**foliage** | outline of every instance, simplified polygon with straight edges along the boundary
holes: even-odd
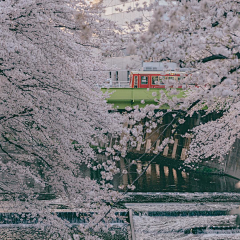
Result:
[[[192,130],[193,138],[187,162],[202,160],[208,158],[221,160],[230,149],[235,140],[240,137],[239,61],[240,55],[240,35],[239,1],[227,0],[190,0],[173,1],[166,0],[167,4],[161,6],[157,3],[142,8],[138,7],[138,11],[155,9],[147,31],[138,36],[136,24],[141,26],[137,29],[146,29],[139,18],[129,26],[133,31],[133,38],[128,47],[128,53],[138,52],[144,59],[161,61],[168,59],[188,69],[188,75],[178,83],[170,79],[164,81],[171,98],[162,92],[157,100],[158,106],[150,105],[143,109],[126,109],[129,113],[124,116],[125,122],[133,127],[124,129],[119,145],[115,144],[112,149],[106,148],[106,156],[115,155],[103,163],[97,160],[95,152],[91,146],[96,145],[96,139],[106,143],[106,134],[118,135],[121,131],[118,123],[123,120],[117,115],[108,113],[109,109],[97,86],[106,77],[103,72],[102,55],[109,55],[122,45],[117,35],[122,30],[109,21],[101,18],[102,8],[100,3],[72,0],[51,2],[44,0],[10,0],[0,2],[1,13],[0,62],[0,110],[1,190],[8,202],[3,207],[24,211],[28,210],[44,225],[51,236],[58,232],[65,240],[76,231],[92,239],[94,232],[106,224],[97,225],[116,203],[120,197],[108,182],[118,170],[115,161],[119,160],[118,154],[124,157],[129,149],[136,146],[143,139],[143,126],[150,135],[155,130],[165,115],[170,115],[171,119],[161,130],[162,137],[169,130],[173,135],[179,132],[187,117],[199,112],[207,105],[206,116],[214,111],[220,111],[224,113],[219,119],[202,124]],[[87,217],[90,221],[87,227],[89,231],[80,226],[74,230],[52,213],[47,202],[37,200],[39,190],[52,193],[70,208],[81,208],[85,213],[95,212]],[[82,163],[100,172],[103,180],[100,184],[81,175]],[[181,84],[186,91],[186,97],[178,99],[176,89]],[[165,146],[173,141],[173,138],[164,138],[157,151],[162,152]],[[166,112],[156,110],[164,104],[171,106]],[[135,179],[128,189],[134,189]],[[140,124],[143,119],[147,119],[144,126]]]
[[[110,30],[116,26],[109,21],[101,18],[101,4],[94,4],[87,1],[63,0],[54,1],[38,0],[11,0],[9,1],[0,1],[1,16],[0,59],[0,108],[1,192],[11,205],[15,200],[15,211],[28,210],[34,214],[49,230],[58,232],[67,238],[70,230],[65,223],[56,216],[52,215],[47,203],[37,201],[39,192],[50,192],[71,208],[81,208],[85,211],[97,211],[98,215],[92,216],[92,220],[88,227],[95,226],[95,224],[109,208],[111,201],[117,197],[117,193],[111,190],[111,185],[104,182],[100,185],[89,179],[82,176],[81,167],[83,163],[91,167],[97,156],[90,145],[94,144],[96,138],[106,143],[106,133],[117,134],[119,130],[119,118],[113,114],[108,114],[109,107],[106,103],[97,86],[105,78],[100,51],[115,50],[116,34]],[[109,161],[107,175],[111,178],[114,173],[118,171],[114,161]],[[99,162],[99,168],[105,171],[103,166]],[[77,231],[84,232],[80,227]]]
[[[178,82],[170,79],[164,82],[174,98],[168,99],[163,92],[160,98],[156,99],[160,106],[166,103],[171,107],[168,114],[174,114],[175,120],[168,125],[172,131],[172,135],[179,133],[181,124],[185,121],[186,117],[201,112],[202,109],[206,109],[205,116],[213,112],[223,112],[223,115],[218,119],[205,123],[200,119],[201,124],[192,130],[189,130],[192,134],[193,139],[188,154],[187,164],[193,161],[197,162],[206,159],[215,159],[222,161],[224,156],[231,148],[235,140],[240,137],[240,118],[239,114],[240,106],[240,64],[239,60],[240,56],[240,16],[239,12],[240,2],[231,0],[216,0],[210,1],[204,0],[176,1],[166,0],[164,6],[159,6],[159,2],[147,8],[151,10],[154,9],[153,16],[149,24],[147,31],[142,33],[138,38],[134,36],[138,51],[142,58],[154,61],[164,61],[169,60],[178,64],[179,68],[183,68],[187,69],[187,76]],[[151,132],[154,128],[151,121],[155,124],[160,118],[154,112],[153,106],[149,106],[143,110],[133,110],[136,112],[135,116],[130,116],[131,121],[135,121],[150,116],[149,131]],[[182,86],[186,91],[186,97],[181,99],[176,97],[178,86]],[[137,128],[129,130],[133,136],[137,131]],[[162,151],[167,143],[166,141],[165,145],[160,146],[158,150]],[[178,114],[174,110],[179,110]]]

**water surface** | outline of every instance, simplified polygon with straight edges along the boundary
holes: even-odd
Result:
[[[139,179],[135,184],[135,189],[130,191],[139,192],[240,192],[240,182],[236,179],[228,176],[212,174],[208,173],[199,173],[192,171],[186,171],[176,166],[171,166],[171,164],[167,164],[156,162],[149,165],[147,170]],[[149,162],[140,162],[140,161],[133,165],[127,168],[127,161],[122,159],[120,165],[121,170],[127,169],[128,173],[123,175],[119,174],[115,177],[113,183],[116,190],[119,185],[125,186],[125,190],[127,187],[127,185],[131,184],[145,169]]]

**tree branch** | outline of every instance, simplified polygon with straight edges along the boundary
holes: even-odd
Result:
[[[215,60],[228,59],[227,57],[221,54],[216,54],[218,55],[214,55],[201,59],[202,60],[198,60],[198,62],[206,63],[207,62]]]

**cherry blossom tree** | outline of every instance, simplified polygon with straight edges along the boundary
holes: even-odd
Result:
[[[103,179],[109,180],[118,170],[114,160],[110,160],[103,165],[97,159],[92,145],[96,145],[96,139],[106,143],[106,133],[119,134],[119,116],[108,113],[110,107],[106,103],[98,86],[105,77],[101,51],[114,51],[118,39],[116,34],[111,30],[117,27],[108,20],[101,18],[101,4],[87,1],[63,0],[54,1],[36,0],[11,0],[9,1],[0,1],[1,16],[0,59],[0,136],[1,190],[5,197],[11,204],[15,203],[16,211],[30,211],[34,217],[39,215],[38,221],[45,226],[49,226],[49,232],[60,232],[65,240],[69,236],[70,230],[64,222],[56,216],[51,215],[51,211],[43,201],[39,203],[37,199],[39,191],[49,192],[72,208],[82,208],[85,212],[94,211],[99,213],[95,216],[87,216],[92,220],[87,227],[92,227],[91,235],[97,222],[108,209],[111,202],[118,196],[116,192],[112,191],[112,186],[103,181],[99,184],[82,175],[81,164],[85,164],[89,167],[95,165],[105,173]],[[4,176],[8,176],[13,184],[6,181]],[[84,229],[79,227],[78,232],[83,233]]]
[[[146,117],[149,119],[147,128],[149,132],[153,131],[157,121],[161,121],[163,114],[173,114],[175,120],[169,123],[168,128],[171,129],[173,135],[180,132],[181,126],[185,121],[187,116],[191,116],[195,113],[202,113],[204,109],[204,118],[214,112],[219,113],[220,117],[213,121],[204,122],[200,119],[201,124],[193,129],[189,130],[188,135],[192,137],[192,142],[188,153],[188,157],[185,163],[198,162],[207,159],[223,161],[224,155],[228,153],[236,139],[240,137],[239,121],[240,95],[239,85],[240,69],[240,16],[239,12],[240,2],[231,0],[222,1],[218,0],[209,1],[205,0],[186,0],[176,1],[166,0],[164,5],[159,6],[159,3],[155,3],[150,6],[146,6],[142,9],[153,11],[153,17],[149,22],[148,29],[139,36],[135,33],[130,48],[135,41],[137,47],[134,47],[143,58],[157,61],[170,60],[178,64],[179,68],[188,68],[187,75],[178,82],[171,80],[165,80],[166,87],[169,91],[169,94],[161,93],[161,97],[156,100],[158,106],[148,106],[144,109],[136,109],[130,115],[129,122],[135,123]],[[130,136],[126,136],[125,143],[129,140],[135,144],[142,137],[138,130],[139,126],[128,130]],[[178,98],[176,88],[180,85],[186,90],[184,98]],[[167,113],[156,113],[153,111],[160,108],[164,104],[168,104],[169,108]],[[171,138],[169,138],[160,145],[158,150],[162,151]]]

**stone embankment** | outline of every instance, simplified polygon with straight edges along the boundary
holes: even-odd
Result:
[[[240,179],[240,139],[237,139],[234,144],[232,148],[229,153],[225,156],[225,160],[223,168],[223,172],[229,175],[237,178]]]
[[[136,147],[129,147],[129,151],[132,158],[135,154],[137,158],[143,154],[148,158],[157,154],[161,157],[176,160],[182,160],[184,161],[187,157],[187,152],[189,148],[191,141],[191,137],[183,137],[187,130],[192,128],[196,126],[200,123],[200,116],[196,114],[192,117],[187,118],[186,122],[182,126],[180,133],[174,135],[173,138],[174,142],[172,144],[168,144],[160,154],[159,155],[158,148],[161,143],[163,139],[167,137],[171,137],[171,127],[162,135],[162,130],[172,119],[171,115],[167,115],[163,118],[162,123],[157,126],[151,133],[147,133],[145,128],[143,128],[143,141],[137,143]],[[236,178],[240,179],[240,138],[234,144],[230,152],[225,156],[225,160],[223,164],[211,162],[204,162],[203,165],[213,169],[208,169],[208,171],[213,173],[216,172],[224,173]],[[119,139],[115,139],[111,138],[109,147],[114,147],[114,144],[119,144]],[[213,114],[213,115],[203,120],[205,121],[214,120],[214,118],[217,118],[217,114]],[[140,122],[144,127],[145,121]],[[125,126],[131,128],[132,126],[127,125]],[[121,137],[123,137],[123,133]]]

